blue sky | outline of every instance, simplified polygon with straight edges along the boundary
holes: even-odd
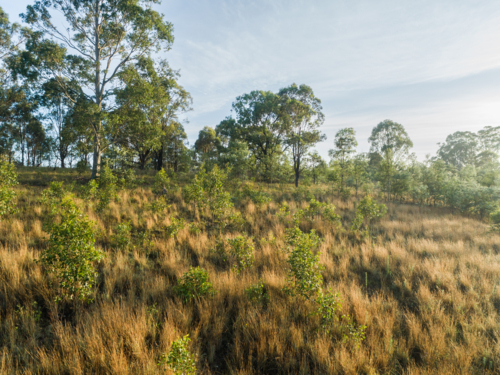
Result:
[[[258,89],[275,91],[292,83],[310,85],[322,101],[326,120],[323,127],[328,139],[316,148],[326,157],[336,132],[343,127],[353,127],[357,133],[360,151],[367,151],[369,146],[367,140],[372,128],[385,118],[404,124],[414,144],[414,150],[421,160],[428,153],[434,154],[438,146],[450,133],[460,130],[476,131],[488,125],[500,127],[500,2],[495,0],[484,1],[440,0],[399,1],[386,0],[314,1],[288,0],[258,1],[244,0],[172,0],[163,2],[158,8],[175,27],[175,43],[166,56],[172,67],[181,71],[181,84],[194,96],[193,111],[188,114],[189,123],[185,126],[191,143],[195,142],[199,130],[205,126],[215,126],[230,113],[232,101],[239,95]],[[21,0],[1,5],[13,21],[30,1]]]

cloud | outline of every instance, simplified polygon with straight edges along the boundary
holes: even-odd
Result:
[[[196,139],[198,131],[205,126],[214,126],[230,113],[231,104],[237,96],[255,89],[275,91],[292,83],[309,85],[322,100],[326,119],[324,130],[330,140],[318,147],[324,156],[336,131],[345,126],[353,126],[358,132],[360,149],[368,149],[367,138],[372,127],[386,118],[401,122],[409,131],[419,156],[437,149],[437,143],[456,130],[476,130],[486,125],[500,124],[498,85],[500,81],[500,7],[495,0],[425,0],[417,1],[383,0],[335,1],[325,0],[168,0],[158,7],[175,26],[175,42],[172,50],[165,56],[173,68],[181,70],[181,83],[194,97],[194,111],[188,114],[190,122],[186,127],[191,143]],[[11,14],[18,14],[30,1],[19,1],[3,7]]]

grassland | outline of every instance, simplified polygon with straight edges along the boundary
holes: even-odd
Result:
[[[183,200],[180,191],[172,193],[169,214],[162,219],[144,209],[156,198],[148,186],[152,176],[145,176],[143,186],[119,192],[120,199],[99,215],[89,208],[86,213],[99,227],[98,245],[108,256],[98,265],[99,279],[92,304],[66,300],[55,304],[55,282],[37,262],[49,236],[43,230],[44,208],[38,199],[50,180],[78,181],[72,171],[37,171],[23,168],[20,173],[18,213],[0,223],[0,374],[153,374],[166,372],[157,365],[161,355],[169,351],[172,341],[189,333],[200,374],[491,374],[500,372],[500,254],[500,235],[490,232],[488,224],[473,218],[460,216],[447,209],[387,203],[388,213],[372,227],[372,238],[360,241],[319,218],[304,226],[303,230],[315,229],[322,239],[319,250],[325,288],[330,287],[343,297],[342,312],[351,315],[356,323],[367,325],[366,338],[359,347],[333,338],[322,330],[312,302],[283,293],[288,268],[284,246],[284,224],[276,216],[280,201],[289,201],[291,209],[308,206],[304,199],[293,200],[293,186],[262,186],[274,198],[270,204],[256,205],[247,199],[235,201],[246,222],[243,231],[227,231],[224,238],[244,234],[254,237],[256,263],[250,270],[239,275],[214,260],[210,249],[216,246],[217,233],[202,228],[197,234],[186,226],[173,239],[156,234],[151,252],[136,246],[123,250],[112,246],[112,237],[118,223],[130,221],[134,228],[157,228],[161,221],[168,225],[171,215],[196,224],[199,218]],[[217,294],[186,304],[172,292],[176,281],[191,265],[206,268]],[[311,190],[318,200],[334,203],[346,228],[354,217],[354,199],[345,202],[334,197],[326,187],[312,186]],[[251,303],[244,290],[260,279],[265,283],[270,299],[266,305]]]

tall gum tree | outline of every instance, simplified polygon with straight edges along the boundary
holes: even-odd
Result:
[[[392,188],[392,181],[397,168],[405,161],[413,144],[406,131],[403,125],[389,120],[384,120],[374,127],[371,135],[368,139],[371,145],[370,149],[370,153],[381,156],[380,171],[380,175],[385,186],[387,194],[387,198],[389,201]]]
[[[353,128],[345,128],[338,131],[335,136],[334,145],[336,148],[329,150],[329,155],[338,167],[338,173],[340,180],[340,190],[344,192],[345,186],[345,182],[347,178],[351,164],[352,155],[354,154],[358,143],[356,139],[356,134]]]
[[[314,94],[313,90],[309,86],[292,84],[291,86],[284,88],[279,91],[278,96],[283,100],[284,116],[285,120],[288,124],[287,131],[286,143],[291,151],[295,176],[295,186],[298,187],[301,172],[304,168],[304,159],[310,149],[317,143],[326,139],[325,135],[321,133],[318,129],[324,122],[324,115],[321,111],[322,109],[321,102]]]
[[[93,162],[92,179],[98,176],[102,154],[106,146],[105,120],[107,112],[113,105],[113,98],[120,72],[129,64],[155,52],[169,50],[173,41],[173,25],[165,21],[163,15],[152,9],[154,5],[160,4],[160,0],[37,0],[34,5],[30,5],[22,16],[23,20],[33,28],[35,37],[32,43],[27,43],[28,60],[35,62],[30,68],[36,76],[48,76],[57,80],[68,97],[76,103],[77,98],[71,96],[70,90],[66,90],[66,83],[76,80],[90,103],[88,114],[91,119],[90,124],[93,135]],[[53,23],[52,15],[56,11],[63,17],[66,24],[60,27],[59,19]]]

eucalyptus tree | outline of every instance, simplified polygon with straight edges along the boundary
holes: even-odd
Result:
[[[352,167],[351,172],[352,184],[354,185],[356,194],[356,199],[358,196],[358,191],[363,183],[367,179],[368,157],[365,153],[359,153],[352,158]]]
[[[67,84],[75,82],[81,87],[89,102],[89,122],[93,136],[93,163],[92,178],[96,177],[99,171],[102,151],[106,148],[106,126],[107,114],[113,103],[114,91],[119,83],[118,79],[121,73],[128,65],[152,53],[170,49],[173,39],[173,25],[163,19],[163,15],[153,10],[152,6],[159,4],[160,0],[38,0],[32,5],[28,6],[22,17],[35,31],[31,40],[26,43],[26,52],[20,58],[24,64],[24,73],[34,79],[45,80],[51,78],[55,79],[69,99],[76,103],[77,99],[71,94]],[[65,19],[65,24],[53,21],[52,14],[56,12]]]
[[[479,150],[479,140],[477,134],[469,131],[459,131],[449,135],[448,135],[445,142],[438,145],[440,146],[437,153],[439,158],[448,164],[452,165],[458,169],[461,169],[467,165],[475,165],[476,157]]]
[[[71,114],[74,104],[61,90],[57,81],[52,79],[43,83],[38,98],[40,105],[46,109],[45,119],[49,121],[49,130],[54,131],[54,150],[58,159],[59,159],[61,168],[66,168],[65,159],[70,156],[75,149],[78,135],[78,128],[71,119]],[[76,97],[79,88],[75,87],[72,91]]]
[[[329,155],[337,166],[338,168],[338,176],[340,184],[340,190],[344,192],[347,177],[348,177],[351,166],[351,162],[352,154],[355,153],[355,149],[358,144],[356,138],[356,134],[353,128],[345,128],[338,131],[335,136],[334,145],[336,148],[329,150]]]
[[[309,86],[292,84],[291,86],[281,89],[278,94],[283,103],[281,105],[284,110],[284,116],[285,120],[288,124],[287,129],[287,134],[285,142],[290,149],[293,161],[293,167],[295,174],[295,186],[298,187],[300,174],[304,167],[304,158],[312,146],[326,139],[325,135],[321,133],[318,129],[324,122],[324,114],[320,111],[322,110],[321,101],[315,96],[313,91]]]
[[[161,148],[165,134],[164,130],[165,118],[170,112],[172,79],[173,73],[165,60],[155,64],[151,58],[143,57],[136,62],[125,67],[119,75],[122,87],[115,91],[116,102],[118,107],[110,116],[111,139],[115,143],[132,150],[138,158],[140,169],[144,169],[147,163],[155,156],[155,152]]]
[[[181,122],[169,120],[167,124],[164,124],[164,133],[162,145],[156,154],[156,169],[160,171],[164,164],[175,172],[185,169],[189,167],[191,157],[185,143],[187,139],[187,135]],[[168,120],[164,118],[165,121]]]
[[[324,173],[326,167],[326,163],[321,156],[315,149],[314,151],[309,153],[308,156],[308,160],[310,167],[311,173],[313,178],[313,182],[315,185],[318,179],[322,171]]]
[[[278,95],[268,91],[253,91],[247,94],[237,97],[232,106],[235,116],[235,121],[225,123],[225,131],[232,137],[246,143],[249,151],[254,158],[257,165],[267,180],[272,179],[272,169],[275,164],[277,155],[286,150],[288,146],[286,142],[289,128],[288,123],[285,119],[284,107],[282,98]]]
[[[379,169],[379,177],[386,191],[389,200],[392,189],[392,182],[398,168],[405,160],[409,153],[409,149],[414,146],[402,124],[388,120],[384,120],[377,125],[372,131],[372,133],[368,140],[371,143],[370,152],[377,155],[381,158]]]
[[[195,143],[194,146],[195,151],[199,154],[201,158],[201,162],[211,167],[215,161],[218,155],[218,151],[221,142],[219,137],[215,130],[210,127],[206,126],[201,130],[200,130],[198,138]]]

